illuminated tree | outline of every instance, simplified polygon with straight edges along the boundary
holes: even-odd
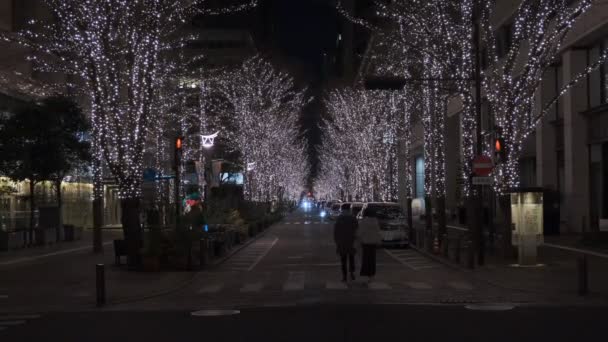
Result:
[[[217,88],[226,102],[227,114],[224,118],[227,123],[226,140],[232,148],[240,153],[243,165],[247,166],[245,192],[248,199],[258,201],[268,201],[279,198],[281,194],[298,195],[303,187],[303,182],[308,169],[305,156],[305,145],[299,142],[300,133],[298,121],[302,108],[308,101],[305,95],[305,90],[297,90],[291,77],[275,69],[271,64],[260,57],[253,57],[242,64],[239,68],[225,72],[223,76],[216,79]]]
[[[604,51],[602,55],[569,82],[563,85],[555,98],[538,108],[535,99],[535,95],[542,81],[542,76],[559,58],[563,43],[572,29],[583,16],[595,6],[601,6],[598,1],[582,0],[571,5],[571,1],[559,0],[548,0],[538,1],[524,0],[518,7],[514,17],[511,44],[502,58],[503,47],[499,47],[495,29],[491,24],[495,16],[494,9],[494,1],[488,1],[481,9],[481,27],[483,40],[488,54],[488,69],[484,72],[483,87],[496,128],[501,134],[506,152],[506,160],[498,164],[494,173],[495,189],[501,193],[510,188],[519,187],[519,161],[524,141],[535,129],[540,120],[556,102],[558,98],[567,92],[570,88],[603,63],[608,56],[608,51]]]
[[[402,133],[403,107],[399,94],[391,92],[347,89],[340,91],[335,91],[329,94],[326,104],[330,117],[324,121],[322,128],[323,136],[323,143],[320,153],[321,168],[315,186],[316,190],[330,197],[364,201],[380,200],[391,201],[397,198],[397,158],[398,140]]]
[[[174,67],[171,53],[183,43],[175,39],[176,33],[192,15],[223,13],[248,8],[252,3],[226,9],[215,10],[209,7],[204,0],[44,0],[55,20],[47,23],[31,22],[33,28],[22,33],[18,41],[36,52],[32,57],[43,71],[56,71],[77,76],[77,80],[88,103],[93,131],[95,197],[97,204],[102,200],[102,161],[118,184],[122,208],[122,225],[129,248],[129,264],[135,267],[141,240],[139,212],[143,166],[143,152],[152,124],[150,120],[154,110],[156,89],[164,85]]]

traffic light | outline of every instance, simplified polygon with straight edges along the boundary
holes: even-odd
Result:
[[[181,151],[183,147],[183,137],[177,137],[175,141],[175,145],[176,151]]]
[[[495,164],[507,162],[507,156],[505,143],[503,138],[502,137],[502,131],[500,128],[496,128],[496,132],[494,140],[494,158]]]

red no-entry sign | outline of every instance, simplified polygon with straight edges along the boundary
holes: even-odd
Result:
[[[494,166],[491,158],[487,156],[483,155],[479,155],[474,158],[473,163],[473,171],[476,176],[485,177],[490,175],[492,171]]]

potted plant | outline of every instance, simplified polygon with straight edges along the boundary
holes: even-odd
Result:
[[[144,247],[142,253],[142,257],[143,267],[145,271],[152,272],[156,272],[160,271],[161,245],[161,239],[160,228],[156,226],[152,227],[145,242]]]

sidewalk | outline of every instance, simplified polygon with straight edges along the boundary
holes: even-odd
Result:
[[[168,271],[156,272],[128,272],[125,265],[115,266],[112,239],[123,237],[121,231],[104,231],[104,254],[92,254],[91,236],[85,235],[81,241],[57,244],[45,247],[24,249],[0,255],[0,313],[90,310],[96,308],[96,264],[105,264],[106,298],[108,308],[115,304],[137,301],[167,294],[180,289],[207,272]],[[235,246],[223,256],[209,261],[209,269],[231,257],[234,253],[265,234],[261,233],[242,244]]]
[[[608,303],[608,250],[598,247],[589,247],[582,243],[579,235],[545,236],[545,244],[538,247],[538,261],[540,265],[536,267],[523,267],[517,266],[517,256],[506,261],[498,252],[492,253],[485,251],[485,265],[480,267],[476,264],[472,270],[467,267],[467,251],[461,251],[460,263],[454,260],[454,254],[450,253],[448,258],[430,253],[425,248],[421,252],[452,267],[468,273],[473,278],[506,290],[514,290],[522,293],[541,298],[555,298],[555,300],[577,303],[586,303],[591,304]],[[585,296],[579,296],[579,278],[578,259],[584,253],[593,253],[587,256],[589,293]],[[415,227],[421,227],[420,223],[415,222]]]
[[[7,251],[0,252],[0,266],[12,265],[44,258],[61,255],[79,252],[92,251],[93,232],[90,230],[84,230],[81,240],[56,242],[42,246],[36,246],[24,248],[14,249]],[[113,239],[121,238],[123,232],[113,231],[103,231],[102,236],[105,249],[109,247]]]

